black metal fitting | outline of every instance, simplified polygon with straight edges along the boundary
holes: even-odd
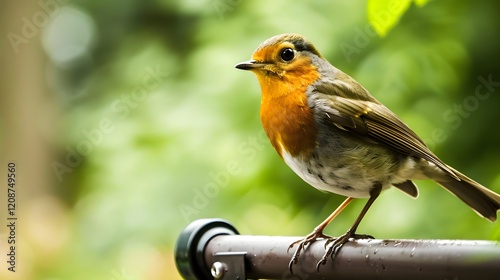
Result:
[[[221,235],[239,235],[238,231],[228,222],[222,219],[199,219],[188,225],[181,233],[177,241],[175,251],[176,266],[182,277],[187,280],[210,279],[214,278],[211,274],[211,266],[207,268],[204,258],[206,247],[212,238]]]

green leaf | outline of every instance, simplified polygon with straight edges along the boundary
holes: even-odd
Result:
[[[368,0],[367,7],[368,19],[370,23],[374,28],[378,35],[382,37],[386,35],[398,22],[401,17],[411,4],[412,0]],[[430,0],[414,0],[415,4],[420,7],[426,4]]]

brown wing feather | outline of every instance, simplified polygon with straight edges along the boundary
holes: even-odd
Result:
[[[391,111],[382,104],[369,101],[356,100],[323,93],[318,93],[318,97],[322,98],[323,107],[321,108],[327,111],[335,125],[340,126],[344,129],[355,132],[363,139],[367,138],[374,141],[388,146],[400,153],[404,155],[416,156],[427,160],[433,163],[454,178],[460,181],[460,179],[449,167],[430,151],[423,141],[405,124]]]

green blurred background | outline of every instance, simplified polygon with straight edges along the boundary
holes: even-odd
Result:
[[[191,221],[206,217],[228,218],[242,234],[285,235],[306,235],[345,198],[319,192],[300,180],[279,158],[263,134],[259,118],[260,89],[254,75],[233,69],[235,64],[248,59],[257,45],[272,35],[290,32],[305,34],[331,63],[354,77],[413,128],[443,160],[496,192],[500,192],[500,132],[498,128],[500,97],[500,22],[498,1],[416,1],[418,5],[409,1],[274,1],[208,0],[202,1],[76,0],[7,1],[1,3],[0,96],[1,182],[6,182],[6,163],[12,159],[18,164],[18,264],[16,273],[9,272],[2,260],[0,279],[178,279],[173,258],[175,240],[182,229]],[[500,223],[491,223],[479,217],[463,203],[432,182],[418,182],[422,194],[416,201],[395,190],[389,190],[377,200],[358,230],[382,238],[441,239],[500,239]],[[365,201],[359,200],[346,209],[327,229],[327,234],[340,235],[351,225]],[[0,225],[0,252],[5,258],[7,233],[5,225]],[[0,217],[6,222],[6,199],[2,190]],[[404,4],[396,16],[387,5]]]

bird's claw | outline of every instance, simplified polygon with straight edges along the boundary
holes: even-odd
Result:
[[[306,236],[302,239],[296,241],[290,244],[287,250],[287,253],[294,245],[298,244],[297,248],[294,253],[289,263],[289,269],[292,275],[293,275],[293,265],[297,264],[300,255],[303,250],[309,245],[320,239],[331,239],[331,237],[323,234],[322,231],[319,231],[315,230],[310,234]]]
[[[363,239],[374,239],[374,237],[370,235],[362,234],[357,234],[350,230],[337,238],[330,238],[326,241],[325,246],[325,253],[321,259],[316,266],[317,271],[319,271],[320,266],[326,264],[329,255],[333,260],[336,255],[343,245],[352,239],[354,240]]]

